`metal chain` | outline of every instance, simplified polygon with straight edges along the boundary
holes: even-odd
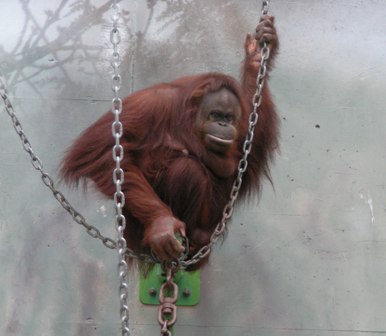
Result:
[[[121,165],[124,155],[124,147],[120,144],[120,140],[123,134],[123,126],[120,121],[119,117],[122,112],[122,100],[119,96],[122,81],[120,73],[121,58],[118,47],[121,41],[121,36],[118,26],[121,10],[116,0],[111,6],[113,27],[110,33],[110,41],[113,47],[113,52],[111,58],[111,65],[113,69],[112,82],[112,89],[114,93],[114,97],[112,100],[112,112],[114,116],[114,120],[112,124],[112,135],[115,140],[115,144],[112,150],[112,155],[116,165],[113,171],[113,179],[116,189],[114,196],[114,201],[116,212],[117,248],[119,261],[118,262],[119,284],[121,327],[122,336],[130,336],[129,321],[128,292],[128,266],[125,258],[127,249],[127,243],[124,237],[124,231],[126,227],[126,219],[123,213],[123,208],[125,204],[125,196],[122,190],[122,185],[124,181],[124,172]]]
[[[237,200],[242,183],[243,175],[248,167],[248,157],[251,151],[255,128],[258,121],[258,108],[260,107],[262,99],[262,93],[265,81],[267,70],[267,63],[270,54],[270,50],[266,42],[261,48],[261,61],[259,70],[256,81],[256,91],[252,100],[253,109],[249,117],[249,123],[248,132],[243,145],[243,156],[240,160],[238,166],[238,173],[233,184],[230,194],[230,199],[224,208],[221,221],[217,225],[211,236],[209,243],[201,248],[194,256],[187,260],[180,260],[181,267],[185,268],[195,264],[209,255],[213,247],[226,230],[227,224],[233,213],[236,200]],[[269,1],[263,1],[262,8],[262,15],[267,15],[269,8]]]
[[[263,0],[262,4],[261,15],[264,16],[268,14],[269,8],[269,1],[267,0]]]
[[[170,329],[176,322],[177,318],[177,308],[176,304],[178,297],[178,285],[174,281],[174,275],[178,270],[178,266],[172,262],[167,264],[163,264],[163,268],[166,273],[166,281],[162,285],[160,289],[159,298],[160,305],[158,313],[158,320],[161,327],[161,331],[160,336],[172,336]]]
[[[19,136],[24,150],[30,155],[32,165],[34,169],[40,172],[42,181],[51,191],[58,202],[72,217],[74,221],[85,228],[87,233],[92,237],[101,240],[104,245],[105,246],[110,249],[116,249],[116,243],[113,239],[106,237],[94,226],[89,224],[81,214],[71,205],[62,192],[56,189],[53,179],[49,175],[44,169],[42,162],[38,156],[36,155],[28,138],[24,131],[20,121],[16,115],[12,104],[8,96],[8,92],[7,92],[4,78],[0,73],[0,94],[4,103],[5,109],[12,121],[14,129]]]

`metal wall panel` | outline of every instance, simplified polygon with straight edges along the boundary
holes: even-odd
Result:
[[[272,170],[274,189],[266,182],[261,200],[238,206],[226,241],[214,251],[210,264],[202,272],[202,300],[198,307],[180,309],[174,335],[248,335],[287,336],[373,335],[386,333],[385,305],[386,207],[385,185],[386,63],[386,3],[381,0],[326,1],[291,1],[275,0],[271,5],[281,40],[281,50],[270,83],[281,118],[281,151]],[[0,335],[79,335],[110,335],[119,333],[118,282],[116,270],[117,255],[84,232],[57,203],[32,167],[3,107],[0,119]],[[57,167],[65,150],[81,131],[109,109],[112,95],[110,88],[109,2],[101,0],[25,1],[0,1],[0,67],[7,79],[11,99],[33,146],[48,172],[57,180]],[[207,71],[222,71],[238,77],[245,33],[254,29],[260,15],[260,2],[243,0],[156,1],[151,11],[143,1],[122,1],[127,21],[123,30],[123,94],[186,74]],[[112,203],[90,189],[86,194],[60,184],[60,188],[84,215],[107,235],[115,237]],[[130,324],[133,335],[158,335],[157,308],[140,305],[138,299],[137,274],[130,276]]]

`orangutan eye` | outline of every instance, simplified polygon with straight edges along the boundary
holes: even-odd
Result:
[[[219,121],[223,119],[223,113],[220,111],[218,111],[214,110],[216,111],[211,111],[209,114],[209,119],[212,121]]]
[[[224,118],[225,121],[230,123],[234,121],[235,119],[233,114],[226,114]]]

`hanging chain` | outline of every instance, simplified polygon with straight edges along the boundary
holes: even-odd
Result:
[[[74,221],[85,228],[87,233],[92,237],[101,240],[104,245],[105,246],[110,249],[116,249],[116,243],[113,239],[103,236],[98,228],[87,223],[85,219],[69,202],[63,194],[56,188],[53,180],[44,169],[42,162],[38,156],[36,155],[28,138],[24,131],[20,121],[16,115],[12,104],[8,96],[8,93],[6,89],[4,77],[0,73],[0,94],[4,103],[5,109],[12,121],[14,129],[19,136],[24,150],[30,155],[32,165],[34,169],[40,172],[42,181],[51,191],[56,199],[60,204],[72,217]]]
[[[122,100],[119,96],[122,80],[119,72],[121,63],[121,58],[118,47],[121,41],[120,32],[118,26],[120,15],[120,8],[116,0],[111,6],[112,14],[112,20],[113,26],[110,35],[110,41],[113,47],[113,52],[111,58],[111,65],[113,69],[112,82],[112,89],[114,93],[114,97],[112,100],[112,112],[114,116],[114,120],[112,124],[112,135],[115,140],[115,144],[112,150],[112,155],[116,165],[113,171],[113,179],[116,189],[114,196],[114,201],[116,212],[117,248],[119,261],[118,262],[119,284],[121,327],[122,336],[130,336],[129,323],[128,290],[128,266],[125,258],[127,249],[127,244],[124,236],[124,232],[126,225],[126,219],[123,213],[123,208],[125,204],[125,196],[122,190],[122,185],[124,181],[124,172],[121,165],[124,155],[124,151],[123,146],[119,143],[123,133],[123,127],[119,117],[122,111]]]
[[[177,319],[177,308],[176,304],[178,297],[178,285],[174,281],[174,275],[178,270],[178,266],[174,263],[168,263],[162,265],[163,269],[166,273],[166,281],[162,285],[160,289],[159,298],[160,305],[158,313],[158,320],[161,327],[161,331],[160,336],[172,336],[172,333],[170,329],[175,323]]]
[[[251,151],[255,128],[258,121],[258,108],[260,107],[262,99],[262,93],[265,81],[267,70],[267,64],[270,54],[270,50],[266,42],[261,47],[261,61],[256,81],[256,91],[252,100],[253,109],[249,116],[249,125],[247,135],[243,145],[243,156],[240,160],[238,166],[238,173],[233,184],[230,194],[230,199],[224,208],[221,221],[217,225],[211,236],[209,243],[201,248],[194,256],[187,260],[180,260],[181,267],[185,268],[195,264],[209,255],[213,247],[221,236],[224,234],[228,221],[232,216],[242,183],[243,175],[248,167],[248,157]],[[263,1],[261,15],[267,15],[269,8],[269,1]]]

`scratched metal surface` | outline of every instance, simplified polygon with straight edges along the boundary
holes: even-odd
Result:
[[[289,336],[372,335],[386,333],[385,307],[386,303],[386,198],[385,194],[386,54],[386,6],[383,0],[365,1],[293,1],[275,0],[271,6],[281,39],[281,51],[270,83],[282,121],[281,152],[272,171],[275,191],[267,182],[259,205],[255,200],[238,208],[225,244],[216,248],[209,265],[202,273],[202,299],[199,307],[179,309],[175,335],[246,335]],[[2,110],[0,120],[0,335],[52,335],[118,335],[119,321],[116,267],[117,255],[90,237],[61,209],[40,180],[23,151],[6,113]],[[57,166],[65,149],[82,130],[109,108],[110,91],[108,2],[101,0],[12,1],[0,0],[0,66],[7,78],[12,101],[32,144],[48,172],[57,180]],[[170,80],[181,75],[211,70],[238,75],[244,35],[253,29],[259,16],[260,1],[191,1],[176,2],[168,9],[163,1],[157,1],[153,11],[146,8],[145,1],[125,1],[123,6],[129,19],[123,38],[125,94],[156,82]],[[92,192],[84,193],[61,186],[64,192],[84,215],[107,235],[114,237],[111,202]],[[159,335],[155,308],[142,306],[138,301],[137,276],[130,277],[130,324],[133,335]],[[140,43],[131,45],[130,33],[141,32]],[[131,56],[135,54],[133,79],[129,74]]]

